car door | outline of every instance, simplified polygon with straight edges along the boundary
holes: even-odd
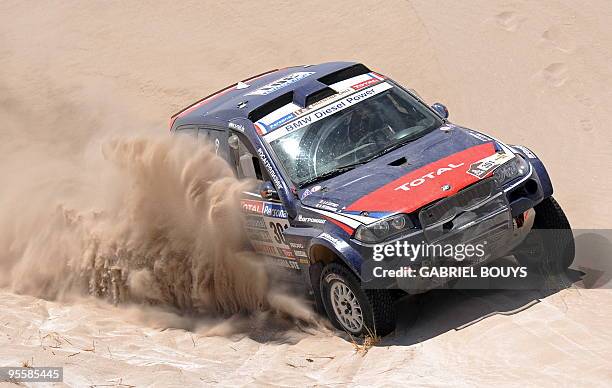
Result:
[[[284,232],[289,226],[288,214],[284,205],[277,195],[267,199],[263,198],[258,189],[265,182],[272,184],[270,178],[250,144],[244,135],[240,133],[231,133],[230,136],[234,136],[230,142],[232,146],[230,159],[239,178],[253,178],[257,180],[255,190],[242,192],[241,207],[245,217],[245,229],[249,240],[255,251],[267,257],[270,263],[290,269],[299,270],[299,266],[293,251],[288,243]]]

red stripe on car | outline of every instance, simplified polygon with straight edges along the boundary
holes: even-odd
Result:
[[[488,142],[451,155],[413,171],[393,181],[350,204],[346,210],[361,211],[400,212],[409,213],[435,200],[453,195],[463,188],[479,180],[478,178],[467,173],[471,164],[495,153],[495,148],[493,142]]]
[[[351,236],[353,233],[353,228],[341,222],[330,217],[324,216],[324,218],[333,223],[342,229]]]

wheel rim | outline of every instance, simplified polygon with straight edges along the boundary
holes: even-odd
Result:
[[[346,329],[354,333],[360,332],[363,327],[363,317],[362,310],[356,295],[351,290],[347,285],[340,281],[336,281],[331,285],[330,292],[332,306],[336,317],[340,324]]]

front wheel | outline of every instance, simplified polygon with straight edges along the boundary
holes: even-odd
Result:
[[[383,336],[394,330],[396,319],[394,305],[395,299],[389,290],[365,290],[361,288],[358,278],[347,268],[338,263],[331,263],[324,267],[320,277],[320,291],[324,307],[328,317],[335,327],[357,337],[372,336]]]
[[[533,228],[523,243],[519,246],[514,254],[520,264],[525,266],[542,274],[557,274],[565,272],[573,262],[575,253],[575,246],[570,224],[562,209],[553,197],[545,198],[540,204],[535,206],[535,218]]]

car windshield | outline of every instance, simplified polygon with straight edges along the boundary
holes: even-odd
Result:
[[[407,142],[415,139],[442,125],[443,121],[407,92],[398,87],[394,86],[350,106],[337,109],[334,113],[322,119],[301,127],[273,140],[270,144],[276,155],[293,182],[300,187],[334,174],[339,173],[383,154]],[[318,110],[326,111],[333,103]]]

